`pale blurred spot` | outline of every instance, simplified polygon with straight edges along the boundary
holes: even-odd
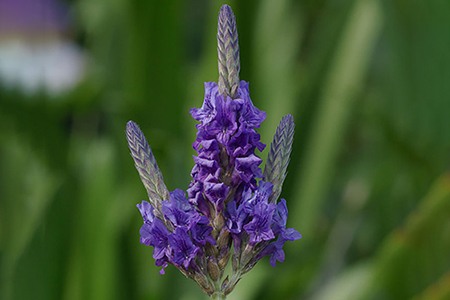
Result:
[[[29,95],[41,90],[51,95],[57,95],[70,90],[76,86],[84,76],[86,67],[86,56],[82,49],[72,41],[69,34],[70,20],[67,7],[55,0],[0,0],[0,84],[6,88],[17,88]]]

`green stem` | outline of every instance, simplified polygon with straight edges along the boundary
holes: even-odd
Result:
[[[211,299],[221,300],[225,300],[226,298],[226,296],[220,291],[216,291],[215,293],[211,295]]]

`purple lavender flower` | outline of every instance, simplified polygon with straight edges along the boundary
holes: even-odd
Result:
[[[170,200],[162,201],[162,211],[164,215],[165,219],[170,221],[174,227],[174,228],[183,227],[187,229],[191,229],[201,218],[201,216],[190,203],[186,199],[183,190],[177,189],[170,194]]]
[[[294,229],[286,227],[288,212],[285,199],[278,201],[286,174],[293,139],[294,123],[291,115],[284,117],[278,127],[271,145],[264,173],[260,167],[262,160],[257,154],[265,149],[256,130],[265,119],[265,113],[255,107],[250,97],[248,82],[239,80],[240,60],[235,17],[229,6],[224,5],[219,13],[218,34],[219,78],[218,83],[212,82],[205,83],[205,98],[201,107],[191,109],[191,115],[197,122],[197,136],[193,146],[197,153],[191,173],[192,179],[186,193],[178,188],[169,194],[148,143],[137,125],[130,120],[126,132],[130,150],[141,179],[147,191],[150,202],[143,201],[137,205],[144,222],[140,231],[142,244],[154,247],[153,256],[157,265],[162,267],[161,274],[169,264],[174,265],[186,276],[195,280],[206,293],[216,299],[223,299],[232,291],[242,275],[249,271],[263,256],[270,256],[271,265],[284,261],[285,255],[283,248],[285,242],[300,239],[301,235]],[[225,269],[231,259],[232,265],[230,274],[225,276]]]
[[[175,266],[180,267],[187,269],[194,263],[196,255],[201,249],[194,244],[186,228],[182,227],[177,227],[173,233],[169,237],[169,243],[173,251],[173,255],[172,262]]]
[[[227,210],[227,225],[229,232],[235,235],[237,235],[241,233],[242,232],[242,228],[246,219],[248,215],[245,211],[244,209],[244,205],[240,205],[238,208],[236,201],[230,201],[232,202],[228,203]]]
[[[140,242],[145,245],[154,247],[153,257],[156,261],[156,265],[163,266],[161,273],[164,274],[164,269],[169,261],[170,254],[171,250],[169,246],[169,240],[170,232],[160,219],[156,218],[153,214],[153,208],[147,201],[142,201],[142,203],[137,205],[138,208],[143,218],[144,222],[140,230],[140,236],[141,234]]]
[[[213,205],[217,212],[223,211],[225,198],[231,192],[230,187],[241,189],[248,185],[256,189],[256,180],[262,177],[262,172],[259,166],[262,160],[254,154],[256,149],[262,151],[265,145],[260,142],[260,136],[255,130],[265,118],[265,113],[256,108],[249,97],[248,84],[241,80],[237,93],[237,98],[233,99],[227,95],[221,95],[217,84],[213,82],[205,84],[205,98],[203,107],[191,109],[192,117],[201,123],[197,125],[198,132],[196,140],[192,147],[199,153],[194,159],[196,164],[191,172],[193,179],[188,189],[188,194],[192,202],[203,208],[208,208],[204,213],[209,215],[209,207]]]
[[[284,243],[287,241],[292,241],[302,238],[301,234],[292,228],[286,228],[286,225],[288,213],[287,207],[285,199],[281,199],[281,201],[277,204],[276,211],[273,217],[272,229],[274,233],[278,236],[277,240],[273,242],[264,248],[258,256],[258,258],[268,255],[270,255],[270,262],[272,266],[276,266],[276,261],[283,262],[285,257],[283,249]]]
[[[249,236],[251,245],[254,245],[260,242],[265,241],[269,241],[275,238],[275,236],[271,228],[272,223],[272,219],[276,205],[263,202],[259,202],[254,206],[254,210],[252,212],[252,220],[243,227]]]

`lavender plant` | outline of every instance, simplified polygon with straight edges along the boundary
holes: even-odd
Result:
[[[286,175],[292,145],[294,129],[293,117],[289,114],[281,120],[271,144],[264,172],[259,168],[262,161],[255,153],[265,148],[256,130],[265,118],[265,113],[254,106],[250,98],[248,83],[239,79],[240,64],[238,38],[235,17],[230,7],[224,4],[219,13],[217,38],[219,78],[218,82],[205,82],[205,97],[202,107],[190,109],[191,116],[197,121],[197,137],[192,147],[198,152],[194,159],[195,164],[191,172],[192,180],[186,192],[177,189],[169,193],[150,147],[138,125],[130,120],[127,124],[126,134],[130,151],[141,179],[148,194],[149,202],[143,201],[137,205],[144,222],[140,230],[140,243],[154,247],[153,256],[156,265],[161,267],[161,275],[169,264],[175,265],[185,276],[197,282],[204,292],[214,299],[224,299],[234,288],[243,275],[252,269],[262,257],[269,256],[271,266],[286,259],[283,248],[285,242],[300,239],[302,235],[292,228],[286,228],[288,213],[285,199],[278,201]],[[231,268],[226,267],[231,260]]]

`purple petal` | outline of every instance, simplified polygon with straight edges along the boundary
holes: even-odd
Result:
[[[149,202],[145,201],[140,202],[142,203],[136,205],[140,212],[142,216],[145,223],[149,223],[153,222],[154,218],[153,211],[154,209]]]
[[[188,270],[191,263],[192,263],[200,249],[200,248],[194,245],[190,237],[187,232],[185,228],[177,227],[174,232],[169,238],[169,243],[173,250],[173,263],[177,266],[181,266]]]

